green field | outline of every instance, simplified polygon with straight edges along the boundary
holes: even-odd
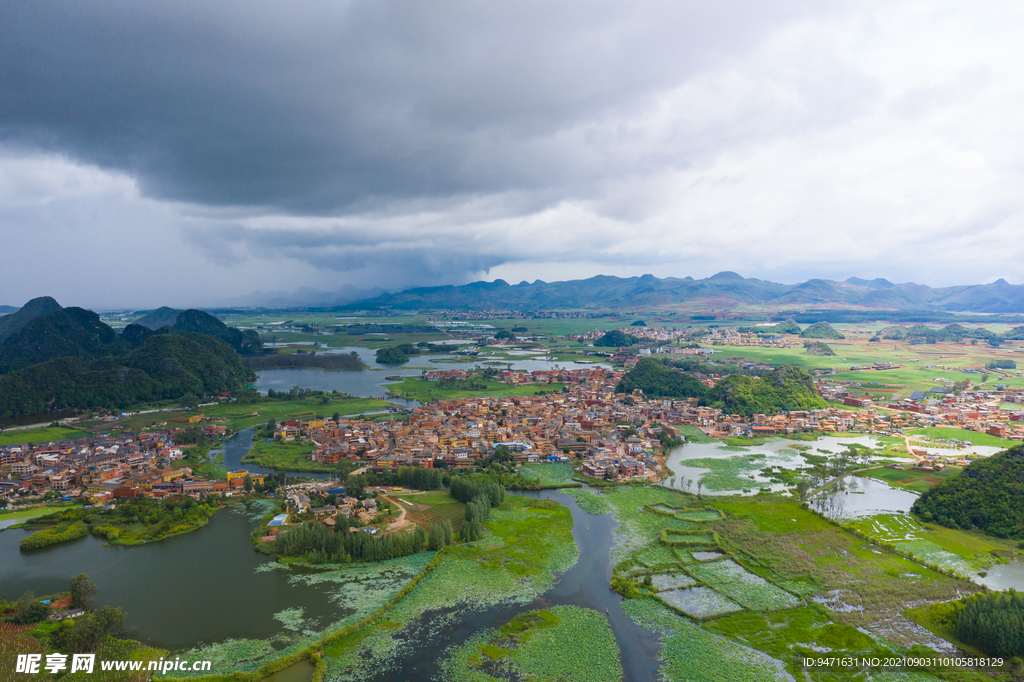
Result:
[[[430,509],[412,511],[408,512],[408,519],[427,527],[449,520],[457,531],[465,517],[465,504],[453,499],[447,491],[435,491],[430,493],[415,494],[397,493],[389,496],[393,499],[401,498],[415,505],[426,506]],[[408,505],[401,505],[409,510]]]
[[[81,430],[62,427],[47,427],[35,429],[6,430],[0,431],[0,446],[28,443],[36,444],[45,443],[62,439],[75,439],[87,437],[92,434]]]
[[[266,468],[282,470],[317,472],[333,472],[335,467],[311,461],[308,456],[313,452],[314,447],[311,443],[298,441],[286,442],[257,440],[248,454],[243,458],[243,462],[250,462]]]
[[[883,468],[878,468],[862,471],[858,475],[882,480],[894,486],[922,493],[934,487],[950,476],[958,474],[962,469],[957,467],[948,467],[941,472],[930,472],[911,470]]]
[[[956,439],[962,441],[966,441],[974,445],[1010,448],[1018,442],[1007,439],[1003,439],[981,432],[939,427],[925,428],[908,430],[908,435],[921,435],[937,441]]]
[[[43,506],[12,512],[0,512],[0,522],[4,522],[16,519],[19,520],[26,520],[44,516],[75,506],[76,505],[66,504],[58,504]]]

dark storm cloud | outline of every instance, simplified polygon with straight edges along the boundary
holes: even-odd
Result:
[[[802,9],[801,3],[671,2],[635,5],[621,2],[517,3],[310,2],[306,3],[175,2],[57,2],[5,3],[0,11],[0,126],[6,143],[69,154],[80,161],[130,173],[149,196],[210,205],[266,206],[298,213],[376,210],[396,199],[468,196],[513,190],[554,192],[558,196],[588,196],[603,177],[668,165],[685,166],[717,144],[715,133],[666,148],[637,148],[630,130],[608,121],[627,120],[649,105],[651,97],[724,60],[730,60]],[[732,129],[732,137],[780,133],[770,119],[762,132],[748,125]]]

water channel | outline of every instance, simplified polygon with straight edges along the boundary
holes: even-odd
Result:
[[[373,679],[383,682],[395,679],[395,670],[401,670],[401,679],[411,682],[426,682],[436,679],[447,647],[462,644],[484,628],[499,628],[518,614],[559,605],[573,605],[598,611],[605,611],[620,651],[620,660],[625,682],[639,682],[657,679],[659,666],[660,636],[638,625],[627,616],[621,607],[622,597],[611,591],[609,584],[614,566],[610,556],[618,523],[611,514],[596,517],[581,510],[573,497],[554,491],[510,491],[528,497],[554,499],[571,510],[574,522],[573,535],[579,550],[579,558],[576,564],[563,574],[550,589],[533,602],[525,605],[500,606],[467,614],[456,624],[442,633],[442,638],[430,639],[427,627],[421,627],[410,645],[397,658],[395,668],[383,671]],[[438,614],[426,613],[420,620],[427,624]]]

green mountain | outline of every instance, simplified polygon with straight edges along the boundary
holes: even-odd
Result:
[[[257,332],[250,330],[243,331],[233,327],[229,327],[220,320],[209,313],[194,309],[190,309],[179,313],[173,326],[177,331],[209,335],[218,339],[229,345],[239,353],[248,354],[259,352],[262,348],[262,343]]]
[[[707,389],[696,377],[669,367],[656,358],[641,358],[634,367],[622,377],[616,389],[616,393],[630,393],[636,389],[641,389],[645,395],[653,397],[662,397],[685,398],[703,396]]]
[[[72,357],[80,359],[89,359],[126,352],[131,346],[110,327],[101,321],[96,313],[76,307],[58,309],[30,320],[17,332],[7,337],[0,345],[0,372],[7,372],[61,357]]]
[[[818,395],[811,375],[795,366],[780,366],[759,379],[734,373],[727,376],[707,392],[704,399],[707,404],[727,412],[748,416],[758,413],[771,415],[779,411],[808,410],[828,407],[826,401]]]
[[[173,327],[181,310],[164,306],[152,311],[135,321],[134,323],[148,328],[154,331],[162,327],[167,326]]]
[[[614,348],[623,347],[627,347],[638,343],[639,339],[632,335],[624,333],[618,329],[608,331],[602,336],[594,341],[593,345],[596,347],[610,347]]]
[[[246,354],[256,353],[262,350],[262,343],[257,332],[250,330],[243,331],[226,325],[216,317],[201,310],[193,309],[182,311],[167,307],[162,307],[149,313],[135,321],[134,324],[155,331],[168,327],[177,331],[204,334],[215,337],[226,343],[238,352]]]
[[[821,339],[828,339],[832,340],[845,339],[844,335],[830,325],[826,322],[817,322],[804,329],[800,334],[800,338]]]
[[[974,461],[961,472],[925,492],[913,505],[912,511],[926,521],[939,523],[948,527],[967,529],[976,528],[995,536],[1007,538],[1024,538],[1024,445],[1019,445],[987,458]]]
[[[20,309],[16,309],[9,314],[0,318],[0,342],[17,333],[35,318],[45,315],[61,308],[58,302],[51,297],[46,296],[33,299]]]
[[[13,417],[40,413],[61,408],[100,408],[123,409],[140,402],[179,398],[189,393],[201,395],[225,391],[234,392],[255,379],[255,375],[243,366],[237,353],[220,341],[205,335],[186,333],[154,335],[125,355],[84,360],[68,357],[51,360],[0,376],[0,416]]]

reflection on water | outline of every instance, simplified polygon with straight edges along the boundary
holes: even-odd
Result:
[[[850,476],[843,480],[844,489],[836,491],[831,495],[841,497],[843,506],[841,516],[845,518],[854,518],[886,513],[908,513],[919,495],[907,490],[896,488],[882,481],[868,477]]]
[[[711,484],[703,487],[702,492],[711,495],[730,495],[755,494],[763,487],[775,492],[787,489],[784,484],[774,483],[760,472],[763,468],[780,467],[789,469],[809,467],[802,453],[829,456],[845,451],[847,445],[855,444],[871,448],[877,448],[877,442],[872,436],[846,437],[826,436],[813,441],[800,441],[782,438],[772,440],[763,444],[738,448],[729,447],[720,442],[702,444],[698,443],[686,443],[672,450],[669,454],[667,465],[675,474],[675,488],[697,493],[697,481],[703,478]],[[715,486],[713,480],[708,476],[710,469],[688,465],[689,460],[709,459],[722,460],[724,467],[733,473],[719,479],[736,481],[733,486]],[[667,486],[673,486],[671,478],[661,483]],[[691,487],[685,487],[688,480]]]
[[[989,569],[985,577],[976,577],[975,581],[994,590],[1006,590],[1012,588],[1019,591],[1024,591],[1024,562],[1017,558],[1013,558],[1008,564],[998,564]]]

